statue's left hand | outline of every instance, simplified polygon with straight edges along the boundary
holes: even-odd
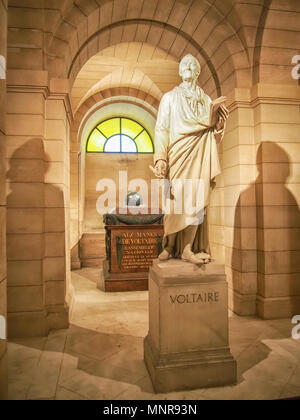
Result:
[[[219,118],[219,119],[216,125],[217,132],[223,129],[225,125],[226,121],[227,120],[229,116],[229,112],[227,108],[223,105],[222,104],[218,110]]]
[[[161,178],[161,179],[166,177],[167,173],[167,163],[165,160],[161,160],[161,159],[156,162],[155,167],[150,166],[151,171],[153,172],[156,177]]]

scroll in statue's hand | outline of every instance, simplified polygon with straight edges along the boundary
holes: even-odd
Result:
[[[150,166],[150,168],[154,174],[157,178],[165,178],[167,174],[167,162],[163,160],[158,160],[155,165],[155,167]]]

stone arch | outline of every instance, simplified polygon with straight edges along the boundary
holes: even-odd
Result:
[[[48,46],[49,59],[48,64],[50,72],[56,76],[69,75],[72,80],[85,62],[99,50],[115,43],[132,41],[147,42],[158,45],[167,52],[172,54],[179,60],[185,53],[190,52],[197,56],[203,67],[201,83],[210,93],[214,91],[218,94],[223,90],[227,91],[239,84],[244,85],[250,82],[249,61],[245,40],[238,30],[239,26],[238,14],[233,12],[235,5],[229,0],[223,2],[217,6],[210,1],[201,2],[186,0],[168,0],[164,8],[156,1],[129,0],[130,7],[126,8],[123,1],[121,8],[120,0],[99,1],[99,8],[95,7],[95,2],[78,2],[61,18],[61,22],[57,27]],[[238,71],[246,73],[246,77],[240,78]],[[68,35],[63,32],[66,27],[70,28]]]
[[[71,253],[72,267],[75,268],[80,265],[79,254],[79,245],[83,232],[83,228],[85,209],[84,193],[85,189],[85,160],[84,145],[81,141],[84,126],[91,116],[101,108],[111,104],[124,103],[138,106],[149,114],[155,119],[159,104],[159,98],[155,98],[147,92],[129,86],[127,87],[109,88],[98,92],[86,99],[76,112],[72,123],[70,127],[70,158],[71,172],[70,185],[71,189],[70,200],[71,216],[70,214],[71,237]]]
[[[138,23],[146,26],[159,28],[163,27],[168,30],[168,32],[174,36],[176,34],[182,44],[187,43],[180,53],[180,54],[173,51],[169,51],[178,59],[188,53],[192,53],[198,58],[201,63],[203,68],[207,66],[215,84],[218,94],[221,93],[220,81],[214,66],[207,53],[203,50],[199,44],[185,34],[170,25],[159,22],[156,22],[143,20]],[[127,21],[126,23],[122,22],[117,22],[112,24],[97,32],[81,46],[71,63],[68,75],[72,80],[77,72],[76,68],[80,69],[87,60],[92,56],[92,48],[89,48],[96,36],[105,38],[107,33],[115,29],[119,29],[125,26],[136,25],[137,21]],[[137,33],[134,39],[131,40],[134,42],[141,42],[145,41],[145,37],[141,34]],[[128,41],[128,39],[121,38],[120,41]],[[161,49],[166,51],[166,47]],[[90,52],[91,56],[88,56]]]
[[[293,66],[292,61],[293,56],[299,54],[298,46],[300,41],[299,30],[299,19],[296,14],[300,12],[300,3],[296,0],[290,0],[285,2],[272,0],[264,0],[263,8],[261,14],[258,26],[255,43],[255,50],[253,60],[253,69],[252,76],[253,84],[260,83],[269,83],[270,77],[274,83],[283,84],[299,84],[291,76],[291,71]],[[293,50],[290,45],[295,45]]]
[[[148,93],[131,87],[121,87],[119,88],[111,88],[100,91],[89,97],[79,108],[74,116],[74,119],[70,129],[71,133],[71,143],[77,143],[78,139],[78,131],[81,123],[89,112],[91,108],[95,107],[98,103],[100,108],[104,100],[106,105],[110,103],[122,102],[127,103],[134,103],[147,111],[155,118],[155,112],[151,108],[158,111],[159,103],[159,99],[154,97]]]
[[[155,98],[159,101],[163,94],[155,82],[147,75],[141,70],[135,69],[133,75],[135,77],[139,76],[142,81],[135,83],[134,82],[128,83],[128,80],[120,80],[120,78],[124,76],[130,77],[132,73],[131,73],[130,69],[126,71],[123,67],[108,74],[96,83],[87,91],[79,102],[75,109],[75,114],[83,103],[98,92],[109,92],[110,90],[115,93],[115,89],[121,88],[125,87],[126,89],[129,84],[131,88],[143,92],[148,92],[149,96]],[[111,82],[114,75],[119,76],[117,82]],[[74,108],[76,104],[73,99]]]

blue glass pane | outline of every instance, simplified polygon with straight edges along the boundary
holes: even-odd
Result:
[[[104,152],[113,153],[136,153],[137,151],[137,147],[135,143],[130,137],[123,135],[121,135],[121,145],[120,142],[120,135],[115,135],[108,139],[104,147]]]
[[[120,153],[121,151],[120,146],[120,135],[115,135],[111,137],[110,137],[105,144],[104,148],[104,152],[115,153]]]
[[[137,148],[136,144],[130,137],[123,135],[121,137],[122,146],[121,144],[121,152],[126,153],[135,153],[137,152]]]

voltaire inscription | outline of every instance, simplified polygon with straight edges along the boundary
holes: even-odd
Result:
[[[170,296],[170,299],[173,305],[177,303],[180,304],[207,303],[214,302],[219,302],[219,292],[210,292],[208,293],[199,293],[182,295],[178,295]]]

